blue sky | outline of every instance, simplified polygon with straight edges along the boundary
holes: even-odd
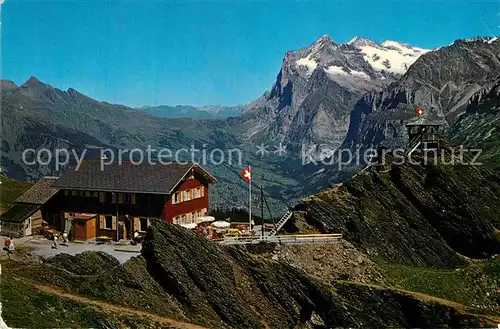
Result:
[[[273,85],[285,51],[307,46],[322,35],[328,34],[337,42],[345,42],[357,35],[379,42],[389,39],[408,43],[415,46],[430,48],[446,45],[459,38],[500,34],[499,1],[487,1],[302,1],[126,1],[46,1],[6,0],[1,9],[2,21],[2,77],[23,84],[32,74],[42,81],[62,89],[74,88],[96,99],[133,106],[167,104],[190,104],[197,105],[220,104],[230,105],[247,103],[258,97]]]

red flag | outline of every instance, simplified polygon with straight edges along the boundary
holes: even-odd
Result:
[[[416,110],[416,114],[420,116],[424,114],[424,109],[422,108],[417,108]]]
[[[250,183],[251,179],[251,167],[249,166],[241,172],[241,174],[246,182],[249,183]]]

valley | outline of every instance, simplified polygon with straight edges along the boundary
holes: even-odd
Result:
[[[119,149],[148,148],[176,150],[193,146],[200,149],[237,149],[241,151],[242,163],[205,164],[222,182],[214,187],[211,203],[217,207],[241,207],[245,188],[238,177],[240,169],[249,162],[255,170],[256,184],[263,185],[274,210],[278,214],[302,197],[334,183],[344,181],[363,165],[363,161],[339,169],[337,160],[328,159],[338,148],[352,150],[358,147],[364,149],[382,144],[393,148],[404,145],[407,137],[402,123],[410,118],[416,106],[426,108],[429,115],[443,118],[447,121],[446,133],[451,140],[476,147],[485,147],[484,158],[491,164],[498,160],[497,130],[498,108],[489,106],[495,102],[495,80],[500,68],[498,64],[499,40],[488,38],[459,40],[452,44],[432,51],[391,41],[380,44],[357,37],[344,44],[337,44],[326,35],[305,48],[287,52],[274,85],[258,99],[246,106],[240,115],[223,119],[156,117],[144,110],[94,100],[73,89],[63,91],[46,84],[33,77],[19,87],[7,80],[1,82],[2,100],[1,160],[3,172],[12,179],[34,181],[46,175],[58,175],[52,163],[45,165],[25,165],[22,160],[22,152],[28,148],[53,150],[59,148],[75,149],[79,152],[88,147]],[[318,164],[304,163],[304,148],[315,160],[324,160]],[[481,139],[464,135],[465,131],[484,131],[486,135]],[[257,145],[268,145],[267,153],[259,153]],[[275,153],[280,143],[285,146],[284,153]],[[471,118],[485,115],[480,122]],[[489,113],[482,110],[487,105]]]

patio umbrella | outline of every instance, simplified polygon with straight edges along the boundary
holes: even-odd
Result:
[[[231,224],[229,222],[225,221],[216,221],[211,224],[215,226],[213,227],[220,228],[225,228],[230,227]]]
[[[192,229],[196,228],[197,224],[195,223],[188,223],[186,224],[180,224],[180,226],[181,226],[188,229]]]

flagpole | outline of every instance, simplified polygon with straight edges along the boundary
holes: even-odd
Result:
[[[249,187],[249,232],[251,235],[252,229],[252,213],[251,192],[252,174],[251,165],[248,166],[250,174]]]

